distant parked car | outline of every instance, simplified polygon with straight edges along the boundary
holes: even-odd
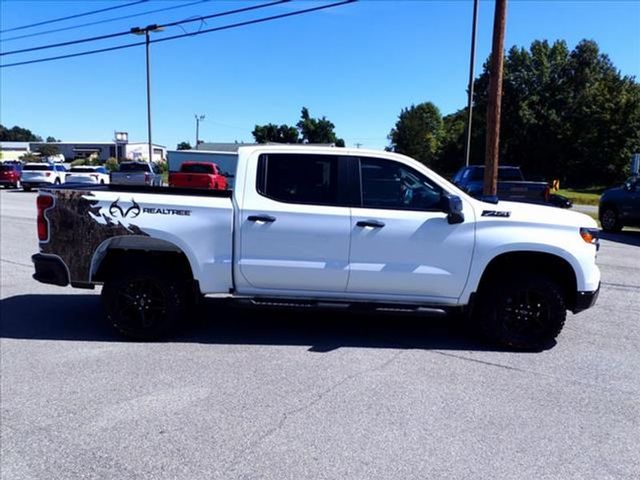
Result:
[[[156,164],[147,162],[136,162],[134,161],[121,163],[118,171],[111,172],[110,177],[111,184],[121,185],[137,186],[162,186],[162,174],[159,168]]]
[[[176,187],[213,189],[218,190],[227,190],[227,181],[226,176],[222,175],[218,167],[215,163],[207,162],[185,162],[181,165],[180,172],[169,173],[169,186]]]
[[[23,166],[23,169],[21,179],[24,192],[25,191],[29,191],[33,188],[41,186],[59,185],[65,182],[66,176],[66,170],[64,166],[60,164],[40,163],[28,163]]]
[[[621,186],[612,188],[603,192],[600,198],[599,205],[599,217],[603,230],[610,232],[615,232],[619,231],[626,226],[640,226],[640,177],[636,176],[630,178]]]
[[[539,182],[525,181],[523,174],[518,166],[499,166],[498,171],[497,196],[501,200],[543,204],[549,204],[549,196],[550,192],[549,185],[545,182]],[[452,178],[452,182],[461,189],[474,197],[479,198],[483,196],[484,174],[485,167],[482,165],[472,165],[461,168]]]
[[[77,167],[72,167],[66,177],[66,182],[71,183],[103,184],[108,184],[110,181],[109,174],[106,168],[101,166],[75,166]]]
[[[4,163],[0,163],[0,186],[10,187],[15,188],[21,188],[21,184],[22,162],[6,162]]]

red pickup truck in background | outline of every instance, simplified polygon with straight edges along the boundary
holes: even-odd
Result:
[[[169,174],[169,186],[174,187],[193,188],[197,188],[219,190],[224,190],[228,189],[226,177],[220,173],[218,167],[215,163],[205,162],[184,162],[181,167],[179,172],[173,172]]]

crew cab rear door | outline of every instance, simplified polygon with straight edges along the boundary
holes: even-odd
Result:
[[[344,172],[347,164],[339,155],[329,155],[298,153],[262,153],[257,160],[257,168],[248,168],[242,209],[239,216],[240,245],[237,257],[240,274],[235,280],[239,292],[248,292],[285,291],[344,292],[347,284],[351,218],[346,193]]]
[[[361,180],[361,206],[352,208],[351,233],[350,274],[347,292],[357,294],[395,296],[399,299],[415,296],[427,299],[453,299],[459,296],[463,290],[468,275],[475,240],[474,225],[474,214],[471,206],[463,201],[463,211],[466,218],[463,223],[450,224],[442,208],[443,189],[424,174],[402,163],[387,159],[370,157],[359,159],[359,172]]]

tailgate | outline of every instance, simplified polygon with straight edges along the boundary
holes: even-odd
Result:
[[[126,185],[146,185],[145,172],[113,172],[111,175],[111,182],[115,184]]]

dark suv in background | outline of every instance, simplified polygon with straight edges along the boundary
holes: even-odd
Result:
[[[610,232],[616,232],[621,230],[625,226],[640,226],[640,176],[635,176],[628,179],[622,186],[609,189],[603,192],[600,198],[599,207],[599,217],[603,230]]]

